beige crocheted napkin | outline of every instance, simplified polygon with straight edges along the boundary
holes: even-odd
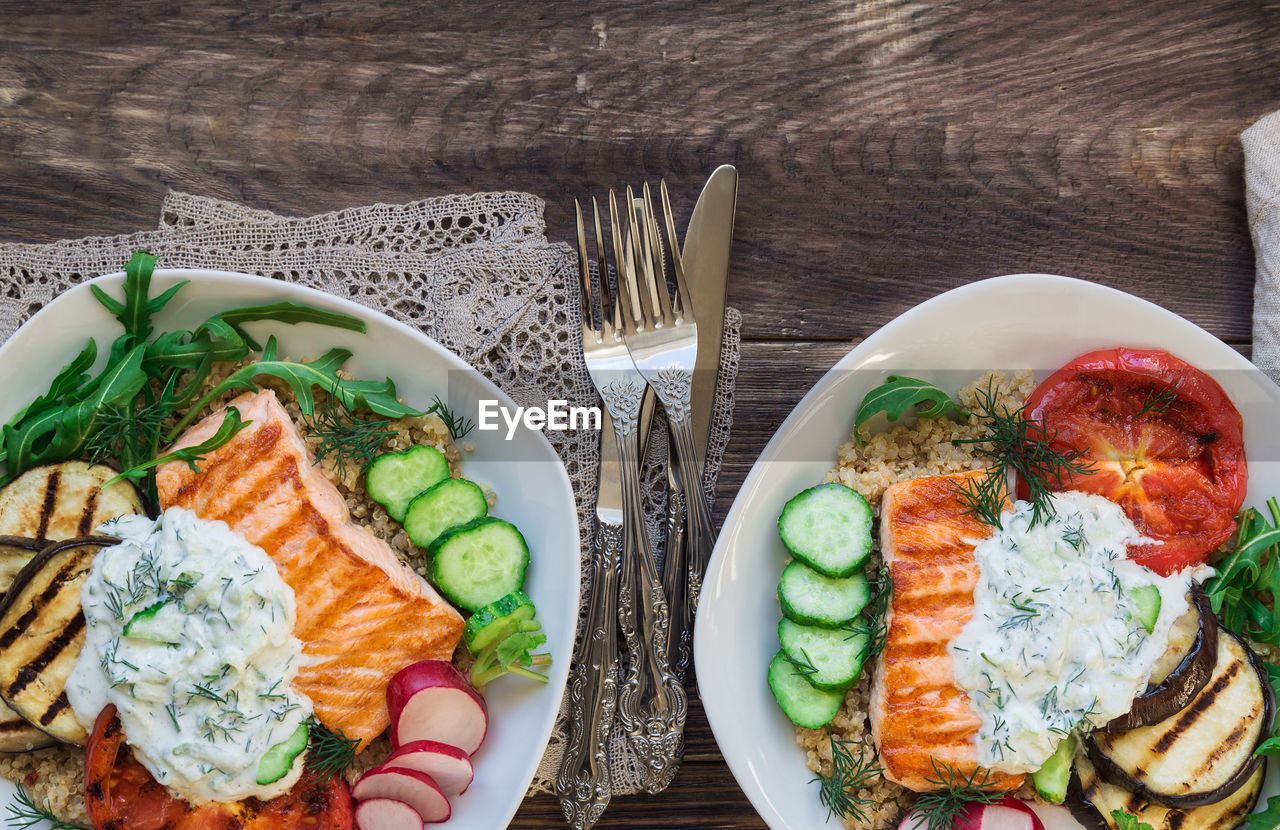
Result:
[[[1244,151],[1247,216],[1253,241],[1256,261],[1253,322],[1253,363],[1280,384],[1280,111],[1261,119],[1243,132],[1241,138]]]
[[[134,250],[145,249],[158,256],[160,267],[200,267],[254,273],[323,290],[375,309],[414,326],[456,352],[507,392],[520,406],[541,405],[555,397],[579,406],[594,403],[595,394],[582,361],[577,306],[576,258],[566,245],[546,242],[542,200],[521,192],[439,197],[401,205],[372,205],[303,218],[290,218],[228,202],[172,192],[164,201],[158,230],[114,237],[92,237],[43,245],[0,245],[0,340],[7,338],[38,309],[72,285],[98,275],[120,270]],[[596,433],[564,431],[546,433],[565,464],[575,493],[586,560],[598,457]],[[740,315],[729,308],[705,482],[712,493],[729,437],[739,346]],[[614,739],[610,749],[615,794],[640,792],[634,756],[624,740]],[[562,712],[529,791],[551,791],[565,738]],[[658,481],[662,471],[649,469],[649,480]],[[657,500],[652,515],[662,515]]]

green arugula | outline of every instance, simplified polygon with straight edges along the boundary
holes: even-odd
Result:
[[[1280,796],[1273,796],[1268,800],[1266,809],[1245,817],[1245,830],[1274,830],[1280,826]]]
[[[1267,500],[1270,521],[1257,510],[1249,509],[1237,516],[1238,530],[1234,549],[1216,564],[1218,574],[1206,581],[1205,588],[1213,609],[1228,629],[1255,641],[1280,646],[1280,570],[1280,502],[1274,497]]]
[[[135,342],[145,341],[153,329],[150,321],[151,315],[159,312],[188,282],[178,283],[154,299],[149,297],[150,284],[156,259],[152,254],[141,252],[135,252],[125,267],[124,293],[126,298],[121,302],[111,297],[98,285],[90,285],[91,291],[103,306],[119,320],[125,331],[125,337],[130,338]]]
[[[937,419],[953,413],[962,416],[965,412],[940,388],[923,380],[902,376],[890,375],[884,383],[868,392],[861,402],[855,417],[854,435],[860,446],[865,446],[866,442],[861,435],[861,428],[864,423],[880,412],[884,412],[891,423],[914,409],[917,417]]]
[[[1144,822],[1140,822],[1136,816],[1121,809],[1111,811],[1111,816],[1116,824],[1117,830],[1154,830],[1153,826]]]
[[[123,480],[136,481],[144,477],[159,466],[172,461],[183,461],[194,471],[199,472],[198,463],[204,460],[205,455],[219,448],[228,442],[242,429],[253,422],[242,421],[241,411],[233,407],[228,407],[224,418],[217,431],[202,443],[192,446],[179,448],[155,457],[131,467],[118,474],[104,484],[104,488]]]

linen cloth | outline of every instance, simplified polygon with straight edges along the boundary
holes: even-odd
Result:
[[[1280,384],[1280,111],[1263,117],[1241,134],[1245,163],[1246,210],[1256,259],[1256,276],[1254,296],[1252,361],[1274,381]]]
[[[157,230],[107,237],[90,237],[42,245],[0,244],[0,340],[6,339],[34,313],[70,287],[101,274],[119,271],[136,249],[156,254],[160,268],[196,267],[252,273],[316,288],[375,309],[419,329],[462,357],[523,406],[544,405],[551,399],[563,399],[576,406],[592,405],[597,398],[582,360],[576,255],[567,246],[546,240],[542,200],[524,192],[442,196],[406,204],[377,204],[302,218],[286,217],[234,203],[180,193],[166,195]],[[598,434],[592,431],[547,431],[546,435],[565,464],[575,495],[582,544],[580,565],[586,565],[594,519]],[[715,486],[732,423],[733,391],[739,354],[740,314],[727,308],[716,403],[704,481],[709,497]],[[613,790],[617,796],[641,791],[635,756],[618,733],[609,747]],[[566,738],[564,706],[529,792],[553,791],[555,773]],[[661,516],[664,473],[651,461],[647,476],[651,516]],[[664,457],[665,436],[656,434],[651,459]],[[589,587],[584,580],[582,616]]]

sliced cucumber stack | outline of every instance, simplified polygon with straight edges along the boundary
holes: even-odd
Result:
[[[389,515],[398,521],[403,521],[409,504],[413,498],[449,477],[450,471],[448,461],[440,450],[431,446],[419,445],[404,451],[382,454],[370,464],[365,475],[366,489],[370,497],[385,507]]]

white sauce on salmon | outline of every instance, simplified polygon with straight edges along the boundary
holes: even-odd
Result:
[[[1168,648],[1171,626],[1191,606],[1187,593],[1194,575],[1190,569],[1165,578],[1125,558],[1127,544],[1147,543],[1118,505],[1096,495],[1066,491],[1051,497],[1055,515],[1031,528],[1032,508],[1028,502],[1016,502],[1014,512],[1005,512],[1001,528],[976,546],[974,554],[980,569],[972,618],[950,645],[958,685],[966,691],[983,722],[976,738],[979,763],[993,770],[1014,773],[1038,770],[1070,731],[1098,727],[1129,710],[1135,697],[1144,690],[1155,664]],[[1150,635],[1141,621],[1133,590],[1152,585],[1160,592],[1160,610]]]
[[[99,552],[82,591],[87,640],[67,686],[68,699],[79,720],[89,729],[107,703],[115,704],[128,743],[152,776],[189,802],[233,801],[252,796],[265,800],[289,790],[303,771],[301,754],[283,777],[265,786],[257,783],[259,761],[269,748],[288,739],[312,711],[310,699],[292,690],[303,647],[293,633],[296,599],[265,552],[230,531],[224,522],[200,520],[194,513],[177,507],[166,510],[159,520],[130,515],[106,524],[100,530],[123,541]]]

